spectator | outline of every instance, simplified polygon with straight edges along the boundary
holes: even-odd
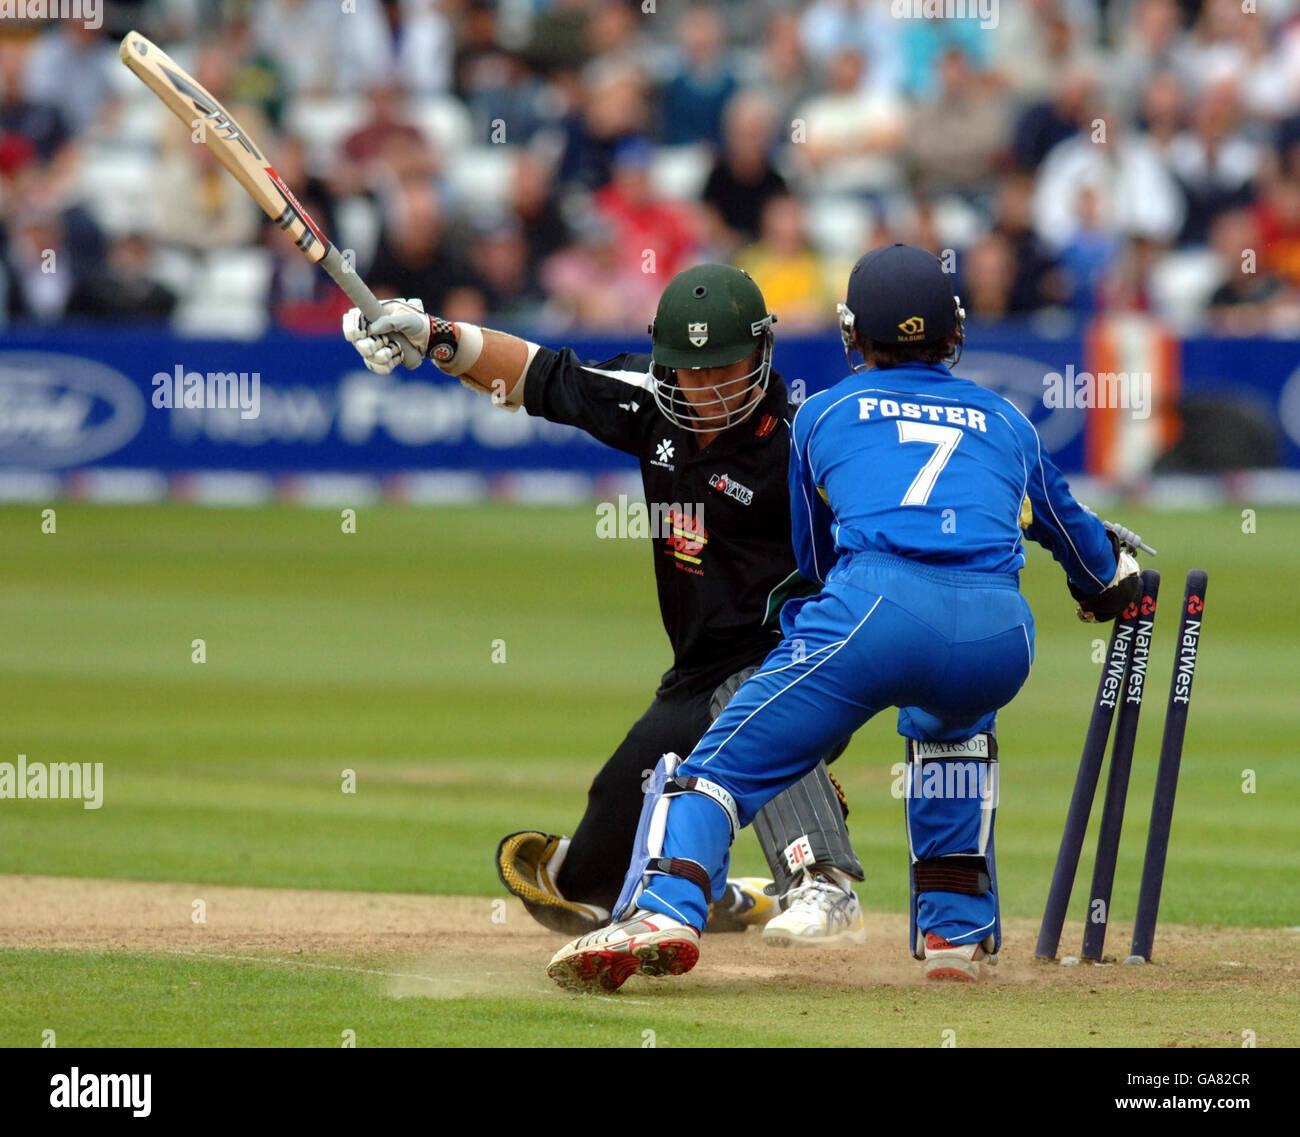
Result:
[[[1123,247],[1123,238],[1107,224],[1098,188],[1083,184],[1076,192],[1074,207],[1074,224],[1060,251],[1059,259],[1067,280],[1069,306],[1078,314],[1091,315],[1102,306],[1101,286],[1115,264]]]
[[[542,266],[542,278],[549,300],[542,320],[550,330],[561,331],[577,328],[593,332],[621,333],[644,329],[654,317],[663,277],[661,273],[644,273],[629,267],[627,258],[615,238],[613,227],[598,215],[588,215],[581,223],[578,242],[557,254]]]
[[[108,67],[117,65],[116,52],[104,43],[96,30],[88,29],[81,20],[57,20],[58,27],[38,39],[31,50],[26,78],[28,100],[35,104],[53,107],[74,134],[80,135],[109,112],[116,100],[108,74]]]
[[[1101,62],[1088,45],[1095,41],[1095,6],[1091,9],[1085,0],[1021,0],[1017,3],[1002,5],[999,10],[999,22],[994,38],[997,67],[1018,100],[1024,102],[1038,102],[1048,100],[1061,74],[1086,69],[1096,72]]]
[[[1117,107],[1127,115],[1136,112],[1142,90],[1158,72],[1172,72],[1184,84],[1198,81],[1191,65],[1187,39],[1176,0],[1138,0],[1129,11],[1127,20],[1116,38],[1120,44],[1109,69],[1108,89]]]
[[[861,75],[872,93],[892,99],[897,97],[901,89],[900,40],[901,21],[892,17],[889,0],[814,0],[804,11],[800,24],[804,48],[818,68],[824,68],[831,58],[841,50],[854,50],[861,58]]]
[[[1293,288],[1300,288],[1300,181],[1293,176],[1276,174],[1271,176],[1253,211],[1261,236],[1261,242],[1256,248],[1259,253],[1258,262],[1261,269],[1275,274]]]
[[[69,317],[117,324],[134,323],[162,323],[169,318],[177,302],[175,293],[157,280],[154,274],[155,249],[152,240],[142,232],[127,233],[110,243],[106,267],[87,272],[69,299],[67,313]]]
[[[1266,335],[1271,329],[1275,310],[1283,307],[1290,308],[1293,319],[1297,298],[1295,291],[1286,289],[1278,277],[1258,264],[1258,252],[1263,242],[1257,216],[1248,209],[1220,213],[1211,226],[1210,243],[1219,263],[1222,281],[1212,295],[1210,301],[1210,320],[1216,335]]]
[[[234,247],[253,243],[259,232],[263,215],[248,194],[231,177],[207,148],[186,143],[165,156],[158,172],[157,221],[156,236],[164,242],[197,250]]]
[[[368,119],[342,142],[334,183],[335,192],[344,194],[374,191],[396,179],[407,177],[430,178],[438,171],[438,159],[433,146],[406,113],[404,96],[392,83],[385,80],[374,83],[367,92]]]
[[[267,232],[266,241],[273,255],[273,264],[269,288],[269,303],[272,319],[278,327],[295,333],[320,335],[333,334],[338,327],[343,315],[353,304],[319,267],[308,262],[285,233],[276,228]]]
[[[302,206],[326,234],[337,234],[335,195],[327,182],[309,171],[305,143],[298,135],[286,134],[279,137],[274,153],[274,166],[286,185],[291,187]],[[271,226],[268,218],[264,225]]]
[[[363,92],[376,82],[392,76],[391,40],[380,4],[358,2],[341,15],[338,0],[260,0],[253,8],[253,40],[258,50],[273,59],[294,97]]]
[[[677,35],[681,58],[676,74],[660,88],[657,101],[660,139],[669,146],[703,142],[715,145],[721,142],[723,109],[737,88],[737,81],[725,56],[725,28],[715,10],[702,6],[689,8],[678,23]]]
[[[968,316],[983,320],[994,321],[1004,319],[1014,313],[1014,292],[1016,277],[1015,251],[1010,239],[995,230],[981,237],[966,253],[961,260],[962,271],[959,280],[959,295]]]
[[[32,102],[23,87],[27,59],[24,47],[17,41],[0,41],[0,133],[12,133],[28,140],[41,160],[46,163],[71,153],[69,143],[71,134],[63,115],[54,104]]]
[[[945,52],[940,61],[940,87],[936,97],[916,108],[907,137],[907,153],[913,184],[924,194],[957,193],[975,197],[990,190],[990,181],[1008,148],[1008,102],[1004,95],[972,68],[969,61],[959,49]]]
[[[480,55],[464,75],[467,90],[466,101],[474,121],[475,133],[479,142],[528,144],[554,116],[555,100],[519,54],[501,50]]]
[[[1089,243],[1110,234],[1116,236],[1139,235],[1169,244],[1181,230],[1186,209],[1181,191],[1149,140],[1125,130],[1117,117],[1105,116],[1105,141],[1092,141],[1091,135],[1077,135],[1057,145],[1046,158],[1037,176],[1034,205],[1035,229],[1050,249],[1061,249],[1073,243],[1081,231],[1087,231]],[[1081,212],[1086,204],[1087,219]]]
[[[614,155],[611,182],[594,195],[594,203],[602,218],[611,226],[617,245],[629,271],[656,274],[667,280],[683,268],[696,242],[696,232],[691,217],[681,206],[658,199],[652,188],[649,171],[655,150],[646,140],[632,140],[621,145]]]
[[[1248,204],[1254,194],[1252,182],[1259,168],[1260,147],[1238,131],[1239,109],[1235,80],[1228,79],[1206,88],[1197,103],[1191,128],[1176,137],[1168,152],[1169,165],[1181,184],[1188,206],[1181,236],[1183,243],[1205,244],[1213,219],[1220,213]]]
[[[774,13],[767,24],[760,57],[749,78],[749,85],[759,88],[773,103],[775,120],[783,139],[788,141],[791,121],[795,110],[811,93],[807,62],[797,16],[789,11]]]
[[[926,100],[936,97],[939,84],[939,61],[946,52],[954,50],[962,52],[979,72],[990,72],[992,64],[992,37],[977,17],[944,19],[926,18],[906,18],[901,20],[899,47],[901,65],[902,93],[910,99]]]
[[[1153,74],[1142,93],[1140,121],[1147,137],[1161,156],[1167,161],[1176,140],[1182,132],[1186,121],[1184,91],[1176,75],[1169,70]]]
[[[393,76],[401,87],[414,95],[427,96],[445,94],[451,87],[454,43],[451,25],[443,12],[442,0],[386,0],[387,31],[393,62]]]
[[[571,110],[563,122],[564,142],[557,176],[562,184],[595,190],[609,182],[613,152],[626,140],[643,136],[648,128],[649,110],[644,77],[638,68],[622,64],[608,65],[601,63],[586,72],[581,83],[578,106]]]
[[[229,24],[221,37],[222,43],[232,58],[233,66],[228,82],[228,92],[235,101],[256,106],[261,114],[276,131],[284,127],[284,115],[289,94],[284,73],[274,57],[256,42],[252,27],[246,20],[236,19]]]
[[[834,321],[834,294],[825,265],[808,240],[803,204],[794,196],[780,195],[769,200],[762,213],[760,240],[739,252],[735,264],[750,273],[758,285],[770,309],[777,313],[782,329],[790,333],[825,328]]]
[[[1013,275],[1006,307],[1009,314],[1022,314],[1059,304],[1064,296],[1064,284],[1053,258],[1033,229],[1033,180],[1028,175],[1012,174],[1003,180],[999,187],[995,208],[993,232],[1004,240],[1010,248],[1013,259]]]
[[[529,273],[527,240],[518,221],[512,217],[502,216],[488,219],[477,228],[472,247],[472,257],[477,286],[483,297],[485,311],[509,322],[524,322],[538,314],[544,299],[539,282]]]
[[[786,181],[771,160],[775,124],[773,105],[765,95],[751,91],[737,94],[727,106],[724,123],[724,147],[711,170],[702,194],[703,201],[730,232],[733,242],[757,238],[761,213],[770,199],[789,192]]]
[[[1096,115],[1095,96],[1096,87],[1093,72],[1085,69],[1068,72],[1062,75],[1050,99],[1027,107],[1015,125],[1013,147],[1018,168],[1027,171],[1036,170],[1050,151],[1067,139],[1074,137],[1080,129],[1091,130]]]
[[[392,194],[374,258],[368,270],[368,279],[375,293],[384,298],[420,297],[430,311],[451,318],[447,302],[453,291],[471,284],[471,273],[448,239],[443,204],[435,187],[427,181],[410,180],[399,184]]]
[[[509,197],[509,205],[524,240],[527,271],[527,291],[540,289],[540,266],[544,260],[568,244],[570,239],[569,226],[560,207],[554,188],[550,170],[545,162],[534,154],[524,151],[515,159]]]
[[[33,204],[19,208],[12,221],[5,260],[6,289],[9,317],[13,320],[52,324],[64,318],[70,298],[81,282],[86,265],[78,263],[65,241],[64,229],[57,211],[52,206]]]
[[[806,141],[794,146],[793,153],[803,163],[817,189],[826,192],[850,192],[879,193],[896,187],[900,178],[898,153],[906,135],[907,120],[904,106],[891,96],[863,89],[863,63],[859,52],[845,49],[833,54],[827,65],[828,93],[815,97],[801,107],[797,116],[806,132]]]

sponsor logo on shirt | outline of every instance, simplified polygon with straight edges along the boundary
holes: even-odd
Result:
[[[710,476],[709,483],[711,487],[744,505],[750,505],[753,499],[753,490],[732,479],[725,473],[720,474],[716,473]]]
[[[703,575],[702,565],[702,554],[708,538],[701,514],[693,514],[670,508],[668,514],[671,524],[671,535],[665,542],[665,552],[674,558],[678,568],[696,575]]]
[[[657,445],[655,451],[655,458],[651,460],[651,465],[671,470],[675,470],[675,465],[672,460],[675,454],[673,442],[669,438],[664,438]]]

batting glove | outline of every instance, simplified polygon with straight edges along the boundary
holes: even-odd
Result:
[[[421,355],[410,365],[413,369],[428,352],[431,330],[430,321],[419,298],[386,301],[382,302],[383,316],[368,322],[357,307],[350,309],[343,318],[343,334],[361,355],[365,366],[372,372],[383,375],[390,374],[403,359],[401,348],[392,337],[393,332],[404,336]]]

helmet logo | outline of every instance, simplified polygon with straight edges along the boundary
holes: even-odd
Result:
[[[925,330],[925,323],[923,318],[919,316],[913,316],[898,325],[901,332],[909,336],[916,336],[923,335]]]
[[[707,322],[703,322],[695,323],[693,322],[688,324],[688,330],[689,342],[696,347],[702,347],[708,342],[708,326]]]

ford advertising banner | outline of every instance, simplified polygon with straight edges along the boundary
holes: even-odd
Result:
[[[276,333],[256,342],[187,340],[166,334],[61,332],[58,337],[12,330],[0,342],[0,469],[6,473],[135,470],[169,475],[218,471],[266,474],[360,474],[384,476],[425,471],[453,471],[484,476],[535,471],[591,477],[634,469],[632,461],[572,429],[501,409],[430,367],[383,377],[366,372],[341,338],[306,339]],[[1052,338],[1001,328],[972,329],[970,339],[980,345],[962,356],[961,373],[1003,393],[1038,425],[1048,451],[1066,472],[1081,472],[1090,466],[1089,437],[1099,413],[1074,393],[1095,349],[1081,333]],[[1223,394],[1258,403],[1284,430],[1281,464],[1300,467],[1300,386],[1296,385],[1297,350],[1290,341],[1223,341],[1191,339],[1178,344],[1178,374],[1159,376],[1169,392]],[[797,399],[837,382],[848,370],[837,338],[777,339],[776,364]],[[600,360],[642,343],[574,340],[570,343],[583,359]],[[1141,424],[1143,409],[1136,405],[1126,417]]]

